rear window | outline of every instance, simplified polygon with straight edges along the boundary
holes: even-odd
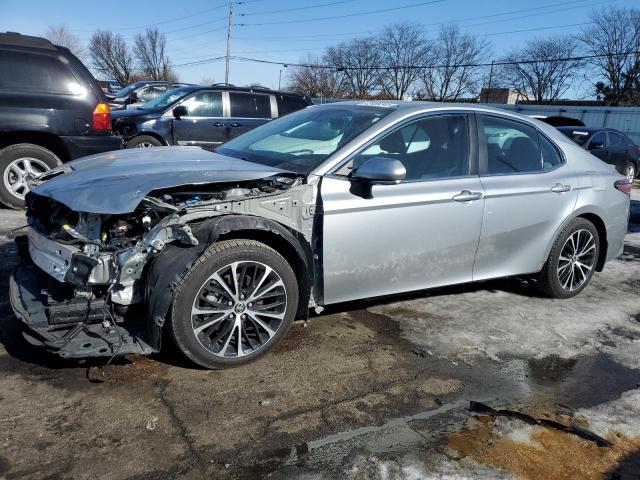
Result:
[[[42,55],[20,51],[0,51],[0,89],[53,94],[81,94],[85,90],[74,76],[69,66],[69,60],[61,56]]]
[[[230,101],[230,116],[238,118],[271,118],[270,97],[267,95],[231,92],[229,93]]]
[[[276,95],[277,104],[278,110],[278,115],[282,116],[307,107],[308,103],[303,99],[300,98],[282,95]]]
[[[589,139],[591,132],[583,130],[577,129],[561,129],[560,131],[579,145],[584,146]]]

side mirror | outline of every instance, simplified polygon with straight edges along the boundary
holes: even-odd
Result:
[[[180,119],[180,117],[188,115],[188,111],[186,107],[182,105],[178,106],[176,106],[172,111],[173,115],[176,119]]]
[[[406,167],[398,160],[382,157],[373,157],[365,162],[355,170],[352,176],[353,179],[365,181],[369,183],[390,184],[396,184],[401,182],[406,176]]]
[[[600,149],[604,147],[604,143],[602,142],[597,141],[595,142],[591,142],[588,147],[589,150],[593,150]]]

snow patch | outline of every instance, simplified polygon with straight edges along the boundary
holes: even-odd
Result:
[[[604,436],[618,432],[630,438],[640,437],[640,393],[640,389],[625,392],[616,400],[590,408],[577,410],[574,415],[584,417],[588,420],[591,430],[600,436]]]

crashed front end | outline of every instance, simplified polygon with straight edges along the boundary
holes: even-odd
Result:
[[[170,288],[153,288],[171,284],[173,272],[184,272],[216,237],[210,223],[223,217],[254,216],[271,217],[299,231],[310,228],[311,217],[303,197],[309,193],[309,186],[300,186],[300,179],[280,177],[229,184],[186,186],[154,192],[144,197],[134,211],[124,214],[98,214],[75,211],[53,198],[32,193],[27,197],[28,234],[16,240],[21,261],[10,279],[11,302],[15,313],[27,327],[24,335],[28,341],[66,358],[74,358],[153,353],[160,349],[161,328],[171,301]],[[164,254],[163,262],[153,263]]]

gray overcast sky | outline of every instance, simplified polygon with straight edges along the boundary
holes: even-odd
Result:
[[[464,30],[475,35],[485,35],[493,43],[496,57],[534,37],[574,33],[588,20],[589,11],[612,5],[623,7],[638,6],[638,0],[581,0],[577,1],[527,0],[442,0],[427,4],[418,0],[400,0],[392,3],[387,0],[249,0],[234,7],[236,12],[233,30],[232,54],[255,58],[286,62],[297,62],[308,53],[319,54],[327,46],[352,37],[378,31],[384,26],[395,22],[410,21],[423,24],[427,35],[434,35],[441,23],[455,22]],[[143,0],[105,5],[101,10],[100,3],[83,0],[0,0],[0,31],[15,31],[26,34],[42,35],[48,25],[64,23],[86,43],[97,28],[117,31],[130,40],[147,25],[158,27],[167,34],[170,58],[173,64],[181,64],[225,55],[228,3],[218,0]],[[229,82],[240,85],[258,83],[268,87],[278,87],[279,70],[283,70],[283,85],[287,71],[282,66],[233,60]],[[182,81],[197,82],[205,78],[224,82],[224,61],[199,65],[175,67]],[[574,95],[581,96],[587,89],[587,84],[575,88]],[[373,13],[373,11],[397,8],[391,11]]]

